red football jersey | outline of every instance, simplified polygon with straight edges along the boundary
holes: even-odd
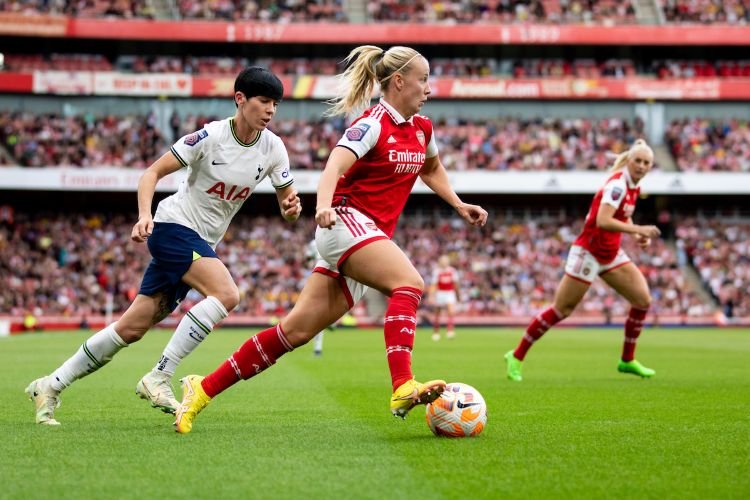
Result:
[[[605,264],[610,262],[615,258],[620,247],[622,233],[604,230],[597,227],[596,218],[601,203],[606,203],[616,208],[614,218],[620,221],[627,222],[634,212],[636,202],[640,192],[640,188],[632,180],[625,167],[611,175],[605,184],[596,194],[586,217],[583,230],[574,243],[588,250],[600,263]]]
[[[438,154],[430,120],[424,116],[416,115],[406,120],[382,98],[379,103],[366,111],[347,129],[337,145],[351,150],[358,158],[349,170],[338,181],[333,198],[332,206],[351,206],[371,218],[384,233],[391,237],[414,184],[426,160]]]
[[[453,291],[456,289],[457,275],[457,271],[452,267],[449,267],[441,269],[435,269],[433,276],[433,283],[437,285],[437,290],[444,291]]]

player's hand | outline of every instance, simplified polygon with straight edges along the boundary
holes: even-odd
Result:
[[[291,193],[284,199],[283,199],[281,204],[282,214],[285,219],[292,221],[297,219],[301,213],[302,208],[300,198],[298,197],[298,193],[296,190]]]
[[[141,243],[146,241],[146,240],[152,233],[154,225],[153,220],[151,215],[150,215],[139,218],[138,222],[135,224],[131,233],[131,240]]]
[[[651,225],[644,226],[638,226],[639,228],[638,234],[646,238],[654,238],[659,237],[661,233],[657,226]]]
[[[636,241],[639,247],[643,249],[645,249],[650,246],[651,242],[651,238],[638,234],[636,234]]]
[[[331,229],[335,224],[336,218],[336,214],[333,208],[329,207],[325,208],[321,208],[317,210],[315,216],[315,220],[319,227],[327,229]]]
[[[462,218],[472,225],[481,227],[485,225],[487,220],[488,214],[481,206],[462,203],[455,208]]]

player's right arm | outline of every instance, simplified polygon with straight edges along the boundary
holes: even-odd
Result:
[[[352,166],[357,160],[369,152],[377,143],[381,128],[379,121],[367,117],[358,121],[347,129],[331,153],[319,180],[317,195],[315,218],[316,222],[320,227],[330,229],[335,223],[336,215],[331,206],[334,193],[338,181]]]
[[[156,186],[159,180],[168,175],[181,169],[183,166],[173,153],[170,151],[164,154],[149,167],[145,170],[140,179],[138,185],[138,202],[139,218],[131,233],[131,239],[137,242],[144,242],[151,233],[153,229],[153,217],[151,211],[152,204]]]
[[[650,225],[639,225],[633,224],[630,217],[626,223],[613,217],[625,198],[624,194],[627,189],[626,182],[622,179],[614,179],[607,182],[603,189],[601,201],[596,216],[596,226],[600,229],[613,232],[618,232],[639,235],[646,238],[655,238],[660,235],[660,231],[656,226]]]
[[[320,178],[317,193],[317,197],[315,218],[316,222],[320,227],[330,229],[335,223],[336,216],[334,211],[331,206],[334,192],[339,179],[353,165],[357,158],[351,150],[343,147],[335,147],[329,157],[325,168]]]

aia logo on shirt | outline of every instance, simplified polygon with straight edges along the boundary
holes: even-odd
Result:
[[[227,186],[222,182],[218,182],[205,192],[210,195],[217,195],[221,200],[234,202],[237,201],[243,202],[250,196],[250,187],[246,187],[233,185]]]

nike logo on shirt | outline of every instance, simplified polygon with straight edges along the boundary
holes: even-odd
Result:
[[[214,165],[225,165],[228,163],[226,162],[218,162],[215,160],[213,160],[211,164]]]

